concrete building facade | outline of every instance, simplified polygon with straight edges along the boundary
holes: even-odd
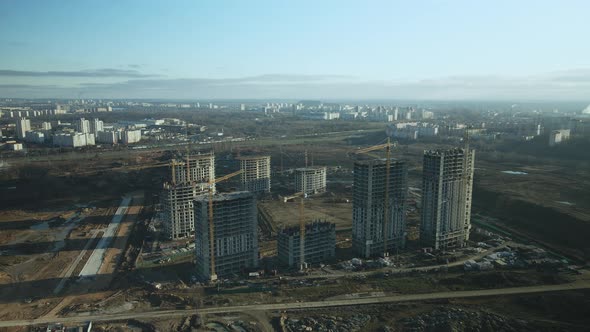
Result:
[[[570,130],[568,129],[562,129],[560,130],[554,130],[550,132],[549,139],[549,146],[554,146],[570,139]]]
[[[385,240],[387,241],[387,252],[391,253],[405,247],[406,237],[406,201],[408,189],[407,176],[407,165],[404,161],[390,160],[389,182],[386,186],[386,159],[375,160],[357,161],[354,165],[353,192],[353,225],[352,230],[353,252],[362,257],[367,257],[384,254]],[[387,189],[387,219],[385,219],[385,199]]]
[[[141,130],[127,130],[129,129],[122,131],[122,140],[123,144],[132,144],[141,141]]]
[[[295,182],[296,192],[303,192],[306,194],[315,194],[322,193],[326,191],[326,167],[322,166],[313,166],[311,167],[299,168],[295,170]]]
[[[51,131],[52,127],[51,122],[42,122],[41,130],[42,129],[44,131]]]
[[[468,239],[471,226],[470,219],[475,151],[461,148],[456,149],[427,151],[424,152],[422,195],[422,211],[420,233],[420,238],[422,243],[437,250],[463,246]]]
[[[94,118],[91,122],[90,120],[90,133],[92,133],[96,135],[98,133],[104,131],[104,125],[103,121],[99,120],[98,118]]]
[[[189,184],[178,184],[174,185],[170,183],[165,183],[163,189],[160,200],[162,208],[162,219],[166,236],[169,239],[173,240],[185,238],[192,236],[195,230],[193,202],[195,197],[205,192],[202,187]]]
[[[16,135],[18,139],[23,140],[24,140],[26,136],[26,132],[30,131],[31,129],[31,124],[29,119],[23,118],[19,118],[16,122]]]
[[[114,131],[100,131],[96,133],[96,141],[100,143],[109,144],[113,145],[118,143],[118,133]]]
[[[215,179],[215,158],[213,154],[205,154],[201,155],[191,155],[186,161],[172,159],[171,164],[172,182],[179,183],[190,183],[194,182],[199,183],[207,183]],[[187,171],[187,162],[189,170]]]
[[[183,161],[171,160],[171,182],[165,182],[161,197],[162,215],[162,220],[167,237],[173,240],[188,237],[194,235],[195,227],[193,201],[196,196],[208,193],[208,182],[214,180],[215,176],[215,162],[214,155],[199,155],[188,158],[189,167],[187,172],[187,161]],[[215,185],[212,186],[213,193],[215,193]]]
[[[81,147],[91,145],[95,145],[95,138],[93,134],[87,133],[81,133],[77,132],[75,133],[61,133],[53,135],[53,144],[57,146],[68,147]]]
[[[208,207],[209,195],[201,195],[196,197],[194,202],[196,266],[197,274],[200,278],[207,280],[214,280],[218,277],[225,277],[258,267],[258,234],[256,200],[253,193],[243,191],[213,195],[213,238],[211,238],[209,227]],[[211,240],[214,244],[215,273],[212,273],[211,254]]]
[[[43,144],[45,141],[45,135],[43,132],[35,131],[27,131],[25,136],[25,140],[28,142],[39,144]]]
[[[80,118],[78,122],[76,123],[76,127],[78,132],[86,134],[91,132],[90,129],[90,121],[83,118]]]
[[[251,156],[247,157],[243,157],[239,158],[240,162],[240,169],[242,170],[241,179],[241,186],[242,190],[252,192],[257,194],[262,193],[269,193],[271,186],[271,171],[270,156]]]
[[[328,261],[335,258],[336,237],[335,224],[325,221],[316,221],[305,225],[304,247],[304,262],[311,264],[316,264]],[[277,235],[277,246],[279,265],[287,267],[297,267],[300,262],[300,231],[299,226],[292,226],[281,229]]]

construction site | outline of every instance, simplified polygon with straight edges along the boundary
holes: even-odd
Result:
[[[462,321],[474,316],[499,326],[521,327],[509,310],[521,306],[520,299],[549,303],[560,295],[576,303],[584,302],[588,276],[576,249],[560,250],[560,245],[533,241],[529,232],[503,226],[500,216],[487,214],[478,201],[482,189],[480,183],[490,183],[503,176],[497,168],[507,166],[490,162],[487,155],[467,168],[475,169],[471,223],[468,229],[456,218],[447,217],[470,236],[463,235],[463,243],[439,247],[421,242],[425,188],[423,184],[424,145],[399,146],[371,133],[353,133],[311,138],[280,142],[262,141],[210,148],[190,147],[186,149],[104,153],[83,169],[73,160],[42,160],[33,165],[13,162],[13,169],[19,169],[19,179],[6,180],[3,199],[11,208],[1,210],[0,302],[0,330],[22,331],[56,322],[75,327],[92,321],[94,330],[300,331],[309,326],[313,330],[378,330],[378,326],[414,327],[450,316]],[[564,326],[558,320],[543,323],[547,308],[531,309],[527,317],[541,326]],[[36,192],[40,207],[23,198],[30,192]],[[470,192],[448,189],[465,199]],[[24,178],[35,179],[38,192]],[[468,172],[456,179],[459,183],[470,176]],[[446,151],[454,146],[440,145],[435,148]],[[499,295],[505,306],[496,305]],[[457,169],[465,162],[458,158]],[[440,200],[452,201],[448,195]]]

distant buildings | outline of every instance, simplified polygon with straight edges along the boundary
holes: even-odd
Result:
[[[47,132],[50,131],[51,131],[52,127],[51,123],[49,122],[42,122],[41,127],[42,130]]]
[[[242,190],[257,193],[269,193],[271,186],[271,171],[270,156],[251,156],[247,157],[243,157],[239,158],[240,162],[240,168],[242,172],[241,177],[241,186]]]
[[[422,243],[435,249],[445,249],[449,247],[463,246],[468,239],[471,226],[470,220],[475,151],[460,148],[444,150],[425,151],[423,165],[422,212],[420,232],[420,238]]]
[[[338,112],[311,112],[304,115],[303,116],[304,118],[312,120],[335,120],[340,118],[340,113]]]
[[[13,141],[8,143],[7,144],[8,149],[12,151],[22,151],[23,149],[23,144],[21,143],[17,143]]]
[[[87,120],[83,118],[80,118],[76,124],[77,131],[84,134],[89,133],[91,133],[90,128],[90,122]]]
[[[197,273],[200,278],[208,280],[215,280],[219,277],[226,277],[243,272],[250,269],[258,267],[258,233],[256,200],[254,194],[244,191],[231,193],[217,194],[213,197],[213,229],[210,233],[208,207],[209,195],[201,195],[196,197],[194,202],[196,266]],[[213,243],[214,261],[213,265],[211,258],[212,243]],[[214,271],[211,265],[215,266]]]
[[[335,258],[336,237],[335,224],[324,221],[317,221],[309,223],[305,226],[304,248],[304,262],[310,264],[315,264],[325,262]],[[299,226],[285,227],[277,233],[277,240],[278,260],[280,265],[290,267],[298,266],[300,262],[300,231]]]
[[[402,161],[392,160],[390,164],[389,177],[389,184],[386,185],[386,159],[377,160],[357,161],[354,165],[352,246],[354,252],[362,257],[367,257],[384,254],[385,241],[387,241],[387,252],[392,252],[401,248],[405,247],[406,237],[406,200],[408,189],[406,163]],[[387,204],[387,217],[385,213],[385,204]]]
[[[136,130],[127,129],[122,132],[122,143],[125,144],[131,144],[139,142],[141,139],[141,130],[138,129]]]
[[[59,133],[53,135],[53,145],[64,147],[80,147],[92,145],[95,145],[95,138],[93,134],[89,133],[83,133],[78,132],[74,133]]]
[[[24,140],[26,136],[26,132],[31,130],[31,124],[29,119],[23,118],[18,118],[16,122],[16,135],[18,139],[23,140]]]
[[[430,123],[418,122],[400,122],[398,123],[388,124],[386,131],[387,135],[394,138],[415,140],[421,137],[433,137],[439,135],[439,127]]]
[[[114,145],[118,143],[118,141],[119,133],[115,131],[98,131],[96,134],[96,142],[104,144],[109,144]]]
[[[25,141],[38,144],[43,144],[45,141],[45,135],[43,132],[35,131],[28,131],[26,132]]]
[[[90,132],[96,135],[98,133],[104,131],[104,125],[103,121],[99,120],[98,118],[94,118],[90,123]]]
[[[299,168],[295,170],[295,186],[296,192],[302,192],[306,194],[315,194],[322,193],[326,191],[326,167],[320,166],[311,166],[313,167]]]
[[[568,129],[562,129],[560,130],[554,130],[550,132],[549,139],[549,146],[554,146],[570,139],[570,130]]]

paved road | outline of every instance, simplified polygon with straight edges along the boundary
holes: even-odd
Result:
[[[133,319],[146,319],[180,317],[197,313],[208,314],[277,310],[304,309],[369,304],[392,303],[414,301],[493,296],[562,291],[586,289],[590,289],[590,282],[584,281],[567,284],[493,289],[469,291],[444,292],[420,294],[414,294],[338,300],[307,302],[298,302],[271,304],[257,304],[241,306],[213,307],[209,308],[184,310],[163,310],[136,312],[131,312],[116,314],[95,314],[49,319],[45,318],[25,320],[5,321],[0,323],[0,327],[21,326],[26,326],[60,322],[66,324],[90,321],[111,321]]]

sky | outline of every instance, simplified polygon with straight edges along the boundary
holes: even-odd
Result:
[[[2,0],[0,4],[0,97],[45,98],[252,99],[323,99],[526,100],[590,100],[590,25],[588,21],[590,1],[499,0],[333,1],[283,0],[261,1],[238,1],[62,0],[58,1]]]

